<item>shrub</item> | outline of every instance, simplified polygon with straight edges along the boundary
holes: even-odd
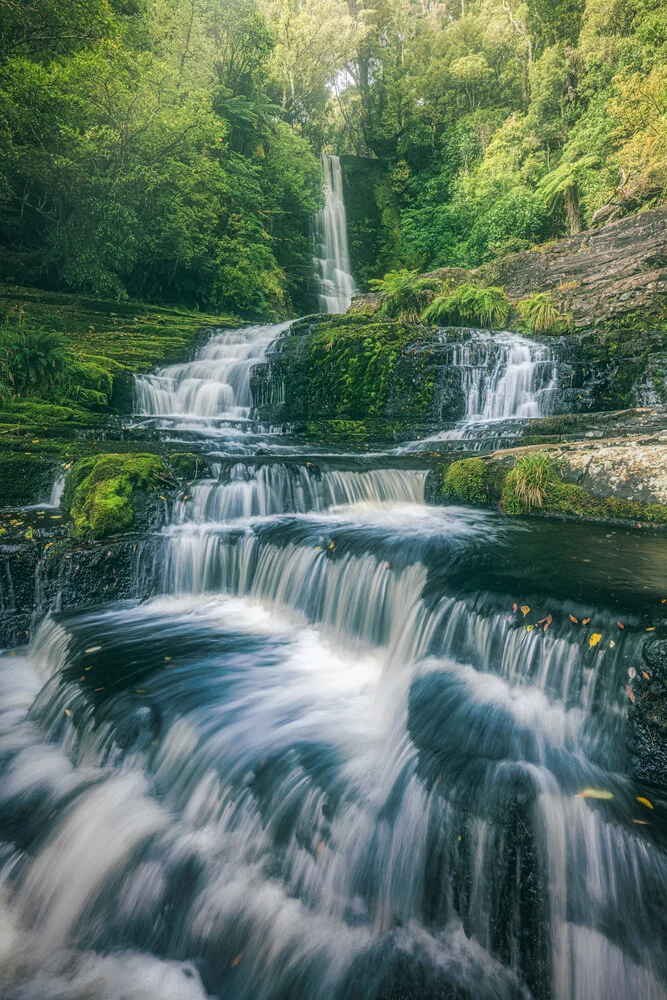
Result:
[[[380,293],[381,298],[380,315],[406,321],[417,321],[425,307],[432,292],[438,284],[437,279],[421,278],[418,271],[402,270],[388,272],[383,279],[371,280],[370,285],[373,291]]]
[[[502,288],[494,287],[480,288],[468,282],[459,286],[451,293],[436,297],[423,313],[422,319],[432,325],[438,325],[444,321],[468,323],[486,327],[505,326],[511,310],[510,304]]]
[[[49,389],[61,378],[66,366],[66,356],[63,345],[62,339],[58,333],[39,330],[24,331],[6,326],[0,333],[0,369],[5,380],[17,394],[24,394],[34,388]]]
[[[518,311],[529,332],[533,334],[554,334],[562,332],[567,328],[567,322],[554,305],[548,293],[537,293],[520,301],[517,305]]]
[[[471,458],[453,462],[445,470],[442,481],[441,496],[444,501],[453,503],[457,502],[479,504],[487,503],[489,499],[489,493],[486,481],[486,466],[481,458]]]

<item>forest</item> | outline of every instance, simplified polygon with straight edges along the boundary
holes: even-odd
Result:
[[[667,12],[663,0],[327,0],[4,0],[0,6],[0,269],[6,282],[122,300],[128,298],[270,320],[313,310],[312,218],[323,199],[318,153],[325,151],[375,159],[389,183],[394,213],[367,268],[356,277],[363,284],[392,270],[478,265],[659,203],[667,182]]]

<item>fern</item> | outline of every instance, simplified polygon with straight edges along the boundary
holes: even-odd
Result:
[[[468,282],[459,286],[450,294],[436,297],[423,313],[422,319],[431,325],[440,325],[443,321],[451,323],[457,320],[483,327],[500,327],[505,325],[509,317],[511,309],[510,304],[502,288],[494,287],[480,288]]]
[[[380,314],[385,317],[409,321],[417,321],[438,283],[437,279],[420,277],[419,272],[415,270],[402,269],[396,271],[388,272],[383,279],[375,279],[370,282],[371,289],[381,295]]]

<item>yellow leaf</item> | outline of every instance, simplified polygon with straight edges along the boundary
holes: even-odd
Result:
[[[521,610],[524,617],[530,612],[530,607],[526,605],[523,606],[522,605],[520,610]]]
[[[603,800],[609,800],[614,798],[614,794],[606,790],[603,790],[591,788],[585,788],[574,796],[576,797],[591,798]]]
[[[640,796],[636,798],[638,802],[650,809],[653,810],[654,808],[651,802],[647,799],[644,797]]]
[[[530,632],[535,629],[533,628],[536,626],[532,625],[530,625],[526,626],[526,632]]]
[[[592,633],[590,637],[589,644],[590,647],[594,647],[601,641],[602,635],[598,633]]]

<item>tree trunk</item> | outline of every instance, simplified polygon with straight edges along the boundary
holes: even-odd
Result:
[[[566,220],[568,235],[573,235],[581,232],[581,222],[579,200],[579,193],[578,184],[575,182],[564,189],[564,196],[566,215]]]

